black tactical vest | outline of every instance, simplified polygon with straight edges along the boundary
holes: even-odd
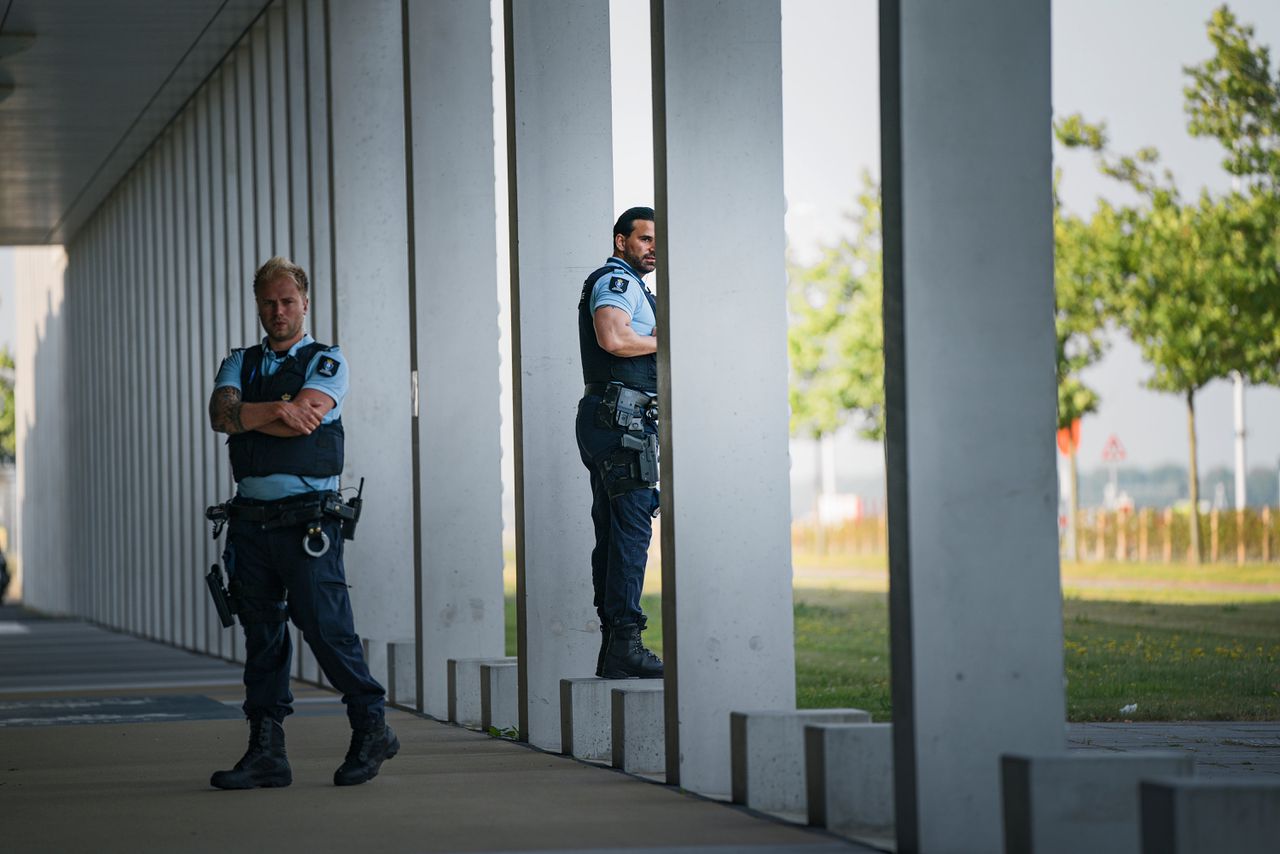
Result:
[[[324,478],[341,474],[344,463],[344,432],[340,418],[322,425],[309,435],[285,438],[272,436],[256,431],[248,431],[230,436],[228,441],[234,478],[237,482],[246,477],[259,477],[277,474],[291,474],[315,478]],[[243,403],[266,402],[293,398],[301,391],[309,363],[318,352],[330,349],[327,345],[314,342],[298,349],[294,355],[286,359],[272,376],[263,376],[261,369],[264,354],[261,344],[244,350],[240,379]]]
[[[589,275],[585,281],[578,309],[580,349],[584,380],[584,384],[618,382],[626,386],[640,391],[657,392],[657,353],[631,357],[622,357],[611,354],[600,346],[596,337],[590,305],[591,293],[598,280],[609,274],[622,272],[615,265],[608,264]],[[645,294],[656,314],[656,306],[652,294],[644,287]]]

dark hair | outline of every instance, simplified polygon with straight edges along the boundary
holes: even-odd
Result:
[[[615,223],[613,231],[614,236],[621,235],[628,238],[633,231],[635,220],[654,222],[655,216],[654,208],[648,207],[632,207],[623,212]]]

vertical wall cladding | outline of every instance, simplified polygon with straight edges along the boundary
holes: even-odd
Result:
[[[284,3],[276,3],[266,13],[267,77],[267,123],[266,132],[270,147],[271,179],[270,188],[273,245],[268,255],[281,255],[297,261],[291,237],[291,229],[288,156],[290,135],[286,83],[287,52]]]
[[[307,90],[305,7],[301,0],[291,0],[283,6],[282,23],[284,30],[280,81],[273,80],[273,92],[280,91],[285,102],[275,111],[279,118],[277,126],[284,136],[287,193],[279,197],[288,218],[288,244],[292,259],[308,271],[314,291],[316,280],[310,233],[309,177],[310,165],[308,150]],[[321,341],[328,341],[315,327],[315,297],[313,293],[310,298],[312,305],[308,327],[314,337]]]
[[[178,629],[177,642],[187,648],[194,642],[191,588],[188,569],[191,565],[195,546],[191,521],[192,509],[195,502],[194,435],[191,414],[192,389],[190,383],[193,335],[189,317],[190,304],[194,298],[196,234],[199,211],[195,191],[194,139],[190,107],[176,122],[177,143],[176,224],[175,245],[177,250],[174,286],[174,312],[176,392],[174,398],[177,414],[180,484],[173,523],[179,534],[179,549],[172,571],[176,577]]]
[[[209,83],[209,109],[205,135],[208,152],[206,175],[208,190],[206,205],[210,225],[207,233],[210,244],[207,290],[202,302],[204,315],[202,326],[205,332],[199,376],[204,397],[212,392],[214,373],[228,349],[227,326],[227,221],[223,118],[224,114],[224,83],[228,69],[222,67],[214,74]],[[198,414],[206,442],[206,470],[207,486],[204,504],[220,503],[230,496],[224,456],[217,434],[212,432],[202,409]],[[202,590],[199,594],[205,606],[207,648],[210,653],[223,657],[229,657],[229,633],[223,630]],[[202,526],[201,541],[204,545],[204,562],[197,568],[202,574],[210,564],[220,559],[215,542],[206,534],[208,527]]]
[[[161,225],[164,242],[164,260],[158,297],[164,334],[161,347],[164,394],[167,405],[164,417],[166,471],[163,508],[165,513],[165,564],[162,570],[162,587],[164,591],[164,640],[177,643],[179,630],[176,566],[180,566],[179,507],[179,486],[185,482],[181,474],[178,425],[179,394],[177,365],[175,355],[178,342],[175,307],[178,276],[176,239],[177,205],[177,131],[171,127],[164,140],[164,212]]]
[[[308,214],[308,240],[311,247],[311,265],[309,271],[313,285],[311,327],[318,340],[333,344],[338,344],[334,292],[332,215],[330,190],[332,171],[329,96],[329,64],[327,4],[309,3],[299,1],[290,6],[290,20],[300,19],[304,32],[303,58],[305,65],[299,66],[297,57],[291,52],[291,68],[299,68],[305,84],[306,124],[294,126],[302,128],[309,171],[305,197]]]
[[[139,530],[145,533],[142,560],[142,589],[139,594],[143,607],[141,633],[152,638],[159,637],[162,516],[160,512],[159,495],[162,472],[159,438],[162,413],[160,397],[157,393],[159,357],[156,290],[158,265],[157,259],[158,187],[156,152],[154,148],[145,156],[141,171],[143,214],[140,221],[141,273],[139,281],[142,334],[139,341],[144,354],[140,364],[139,395],[143,408],[139,431],[145,453],[141,513],[138,523]]]
[[[141,548],[144,538],[139,529],[139,508],[141,456],[137,436],[140,419],[138,415],[141,388],[137,380],[139,333],[137,319],[139,303],[137,290],[138,274],[137,236],[139,217],[139,169],[135,166],[126,177],[123,187],[124,212],[122,244],[125,260],[123,267],[124,292],[122,296],[123,324],[118,337],[125,357],[121,402],[124,411],[122,445],[124,472],[123,493],[119,497],[120,511],[118,525],[124,533],[125,550],[122,587],[123,601],[121,624],[132,633],[138,630],[137,606],[140,587]]]
[[[250,130],[252,145],[255,217],[256,230],[251,270],[276,253],[272,199],[273,183],[272,166],[272,123],[270,113],[269,44],[268,21],[264,16],[247,35],[250,45],[251,67],[251,119]]]
[[[202,404],[209,391],[207,378],[211,358],[208,343],[211,339],[213,318],[209,309],[209,295],[212,289],[212,259],[214,226],[209,201],[211,191],[209,177],[209,102],[212,85],[205,85],[197,95],[190,115],[194,140],[195,190],[193,203],[195,228],[193,233],[195,274],[187,287],[192,297],[189,305],[191,351],[193,355],[189,373],[191,394],[187,404],[192,427],[194,456],[193,475],[194,504],[187,521],[192,531],[194,549],[192,559],[183,571],[190,582],[190,599],[194,620],[194,648],[209,651],[209,614],[211,606],[199,583],[202,567],[207,566],[210,557],[209,540],[203,518],[203,510],[211,501],[213,487],[210,476],[211,434],[204,417]]]

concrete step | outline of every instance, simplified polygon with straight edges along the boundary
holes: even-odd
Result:
[[[386,648],[387,684],[386,682],[387,697],[390,702],[407,707],[416,707],[417,699],[417,678],[416,641],[412,640],[388,641]]]
[[[881,843],[894,839],[894,809],[892,724],[882,723],[826,724],[809,724],[804,727],[806,795],[808,823],[845,836]]]
[[[498,663],[480,664],[481,729],[488,731],[491,727],[501,731],[515,730],[519,729],[518,686],[518,664],[513,661],[505,661]]]
[[[515,664],[518,660],[514,657],[474,657],[476,658],[447,659],[448,720],[471,729],[482,729],[481,684],[481,665]]]
[[[561,752],[579,759],[608,762],[612,760],[612,689],[617,688],[634,691],[653,690],[662,691],[663,679],[605,679],[594,677],[562,678],[560,685],[561,737]]]
[[[662,689],[638,684],[644,682],[657,682],[661,684],[660,680],[625,680],[630,684],[610,689],[611,729],[611,763],[613,767],[635,774],[664,774],[666,769],[665,742],[665,716],[664,693]]]
[[[1169,751],[1137,751],[1120,754],[1065,752],[1040,754],[1006,754],[1001,757],[1001,771],[1004,831],[1007,854],[1067,854],[1072,851],[1093,854],[1134,854],[1141,850],[1139,782],[1149,778],[1190,777],[1194,771],[1194,758],[1188,754]]]
[[[804,727],[809,724],[826,723],[871,723],[870,713],[859,709],[815,709],[811,710],[757,711],[734,711],[730,715],[732,801],[763,811],[786,813],[803,822],[806,813],[806,796]]]
[[[1228,850],[1234,854],[1273,854],[1280,846],[1280,778],[1267,779],[1237,780],[1201,780],[1186,778],[1144,781],[1140,785],[1142,854],[1212,854]]]

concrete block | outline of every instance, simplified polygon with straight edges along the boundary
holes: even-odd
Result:
[[[866,833],[882,836],[892,836],[895,817],[894,808],[892,724],[811,724],[804,727],[804,751],[808,824],[843,833]]]
[[[595,677],[562,678],[560,685],[561,737],[561,753],[581,759],[610,761],[612,757],[612,689],[617,688],[636,691],[653,690],[661,691],[664,683],[662,679],[604,679]]]
[[[1137,854],[1140,850],[1139,782],[1144,779],[1174,776],[1189,777],[1194,773],[1194,761],[1191,755],[1169,751],[1134,751],[1121,753],[1053,753],[1030,755],[1005,754],[1001,758],[1002,793],[1005,845],[1006,854],[1072,854],[1086,850],[1090,854]]]
[[[804,727],[808,724],[829,723],[871,723],[870,713],[857,709],[816,709],[807,710],[730,712],[730,725],[732,801],[760,810],[804,814],[806,810]]]
[[[518,706],[519,686],[518,663],[505,661],[501,663],[480,664],[481,729],[487,730],[492,727],[501,730],[519,729],[519,710]]]
[[[481,666],[487,664],[515,664],[518,660],[514,657],[482,657],[478,658],[447,659],[447,712],[449,721],[473,729],[481,728]]]
[[[664,694],[663,690],[631,684],[625,687],[611,689],[611,763],[613,767],[632,773],[648,774],[665,773],[666,768],[665,745],[665,715]],[[634,683],[648,682],[658,680],[629,680]]]
[[[1147,780],[1140,783],[1140,823],[1143,854],[1216,854],[1227,850],[1235,854],[1271,854],[1280,849],[1280,777],[1268,780],[1250,779],[1215,780],[1176,779],[1166,780]]]
[[[368,638],[361,638],[367,665],[373,678],[386,689],[389,683],[389,677],[387,664],[388,658],[388,646],[385,641],[375,640]]]
[[[416,706],[416,643],[411,640],[387,642],[387,697],[390,702],[407,706]]]

